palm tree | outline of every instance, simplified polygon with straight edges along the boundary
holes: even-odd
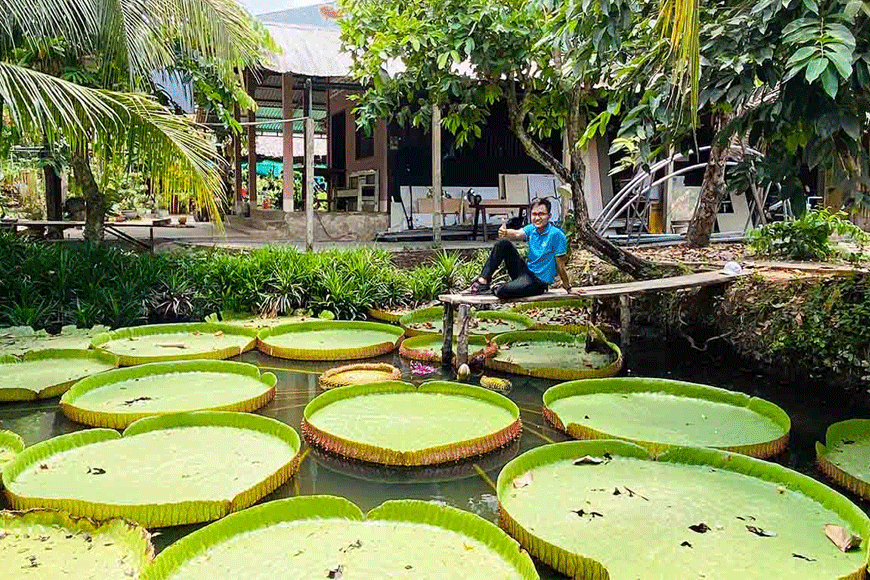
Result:
[[[190,192],[200,205],[216,215],[215,197],[221,193],[220,166],[223,162],[205,130],[186,117],[172,114],[147,93],[152,73],[171,66],[179,54],[212,61],[228,78],[258,61],[264,34],[256,28],[251,17],[233,0],[0,0],[0,105],[4,106],[16,130],[36,141],[64,143],[69,147],[74,175],[88,202],[87,239],[101,239],[105,204],[90,164],[94,155],[107,163],[135,153],[138,161],[163,193]],[[66,49],[97,65],[96,88],[58,78],[56,72],[18,63],[15,51],[39,39],[60,39]]]

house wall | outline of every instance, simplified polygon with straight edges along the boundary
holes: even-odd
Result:
[[[379,181],[379,211],[388,212],[388,202],[387,129],[387,123],[383,120],[379,121],[373,131],[374,141],[374,156],[360,159],[356,159],[356,120],[352,110],[355,104],[347,98],[349,94],[345,91],[334,91],[330,93],[329,111],[332,116],[345,111],[346,115],[345,122],[346,145],[345,152],[346,171],[348,175],[356,171],[377,169]]]

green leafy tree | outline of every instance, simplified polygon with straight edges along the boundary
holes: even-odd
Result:
[[[701,246],[708,244],[717,211],[726,192],[724,176],[729,144],[736,143],[762,151],[763,157],[743,156],[732,174],[741,191],[771,190],[802,213],[805,205],[804,167],[822,170],[833,177],[833,184],[855,202],[865,201],[868,188],[868,148],[870,132],[870,4],[864,0],[765,0],[752,6],[727,0],[704,5],[699,14],[699,43],[700,59],[698,112],[713,130],[712,148],[703,181],[699,205],[692,219],[687,237],[690,245]],[[609,77],[619,79],[609,96],[611,106],[620,106],[629,112],[621,119],[620,134],[614,145],[626,154],[626,164],[643,164],[673,148],[685,150],[697,146],[685,110],[690,106],[685,87],[677,87],[672,76],[655,74],[661,63],[651,59],[646,48],[650,40],[639,35],[626,50],[632,57],[612,62]],[[640,84],[640,80],[652,78],[656,81]]]
[[[634,24],[657,6],[628,0],[582,1],[522,0],[348,0],[343,3],[342,40],[353,57],[353,75],[369,88],[358,97],[357,120],[366,127],[380,118],[394,118],[399,122],[428,128],[433,105],[443,108],[443,126],[455,135],[459,146],[479,137],[492,105],[500,99],[506,100],[511,127],[529,155],[571,187],[577,240],[602,258],[635,277],[642,278],[656,274],[652,265],[598,235],[591,226],[583,190],[585,167],[581,152],[588,121],[600,111],[602,95],[601,74],[605,63],[620,53],[624,37],[633,33]],[[543,140],[564,130],[570,147],[570,168],[563,164],[545,145]],[[666,60],[671,48],[660,35],[653,48]],[[602,115],[617,115],[618,108],[606,108]]]
[[[168,194],[179,192],[190,193],[216,216],[215,198],[223,191],[218,169],[222,162],[205,130],[183,116],[173,114],[150,96],[152,72],[173,67],[179,55],[195,55],[215,64],[224,79],[258,60],[262,37],[253,27],[249,16],[232,0],[120,0],[112,3],[105,0],[0,0],[0,97],[14,128],[14,135],[68,147],[74,176],[88,203],[86,238],[101,240],[106,201],[90,164],[95,157],[108,166],[135,155],[139,167],[149,175],[153,186]],[[32,58],[21,60],[21,49],[48,41],[57,48],[47,51],[30,51]]]

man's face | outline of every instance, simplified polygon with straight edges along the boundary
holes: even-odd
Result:
[[[546,226],[550,218],[550,213],[544,205],[536,205],[532,207],[531,214],[531,223],[537,228],[542,228]]]

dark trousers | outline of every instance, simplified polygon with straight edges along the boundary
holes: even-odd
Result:
[[[503,299],[519,298],[542,294],[547,291],[548,285],[541,281],[532,273],[514,245],[508,239],[500,239],[493,247],[489,257],[481,272],[480,276],[489,282],[503,262],[510,277],[510,281],[493,290],[495,295]]]

